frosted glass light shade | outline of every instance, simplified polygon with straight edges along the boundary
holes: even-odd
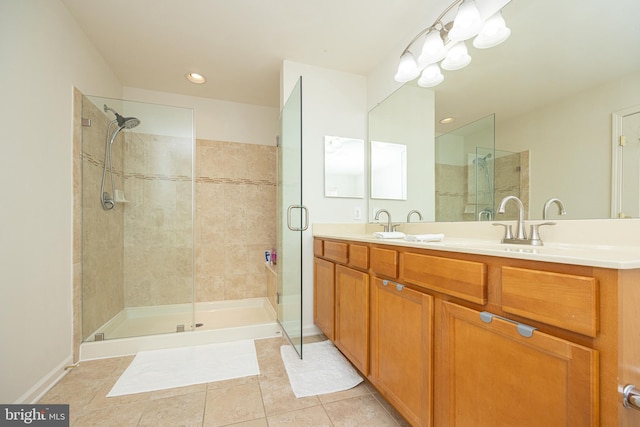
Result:
[[[441,36],[440,31],[433,29],[426,36],[418,62],[423,65],[431,64],[442,60],[447,55],[447,51],[444,45],[444,42]]]
[[[432,87],[438,85],[445,79],[441,72],[440,68],[436,62],[427,66],[423,71],[419,80],[418,81],[418,85],[422,87]]]
[[[511,35],[511,31],[507,26],[500,10],[487,19],[483,28],[473,42],[474,47],[481,49],[493,47],[505,41]]]
[[[420,73],[416,62],[411,52],[407,51],[401,57],[397,72],[394,78],[396,82],[404,83],[412,80],[416,78]]]
[[[471,62],[471,58],[467,50],[466,44],[462,41],[463,42],[458,42],[452,46],[444,60],[440,63],[443,69],[452,71],[460,69],[465,67]]]
[[[484,24],[474,0],[464,0],[462,4],[459,6],[457,14],[454,19],[453,26],[447,35],[449,39],[454,42],[467,40],[477,35],[482,29]]]

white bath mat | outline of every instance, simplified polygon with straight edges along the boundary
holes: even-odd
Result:
[[[297,398],[319,395],[346,390],[354,387],[363,381],[357,371],[330,341],[325,341],[303,345],[303,359],[301,360],[292,346],[281,346],[281,356],[285,366],[293,392]]]
[[[256,375],[260,373],[253,339],[233,342],[139,352],[108,394],[109,397],[152,391]]]

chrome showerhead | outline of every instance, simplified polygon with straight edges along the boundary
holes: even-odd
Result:
[[[117,112],[113,109],[104,104],[104,112],[111,111],[116,116],[116,120],[119,128],[131,129],[137,126],[141,123],[139,119],[134,117],[123,117]]]

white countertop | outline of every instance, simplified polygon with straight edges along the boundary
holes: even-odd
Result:
[[[314,232],[314,237],[354,241],[435,250],[529,260],[617,269],[631,269],[640,268],[640,246],[625,245],[627,246],[583,244],[567,244],[548,242],[541,246],[534,246],[514,244],[502,244],[499,239],[491,240],[471,238],[445,237],[441,242],[420,242],[397,239],[377,238],[371,233],[328,232],[324,231]]]

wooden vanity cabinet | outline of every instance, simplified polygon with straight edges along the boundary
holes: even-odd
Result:
[[[436,425],[489,427],[500,426],[599,426],[598,397],[598,351],[535,330],[527,337],[520,332],[516,323],[501,318],[486,316],[482,319],[481,312],[455,304],[442,301],[441,305],[436,365],[437,369],[437,389],[435,397]]]
[[[315,253],[334,267],[334,343],[412,426],[618,426],[630,410],[622,407],[620,373],[630,381],[635,380],[636,355],[631,349],[640,348],[638,344],[622,346],[621,335],[633,343],[640,342],[631,322],[623,322],[622,293],[631,301],[640,301],[640,270],[619,270],[481,255],[467,254],[391,245],[355,242],[358,266],[351,263],[348,247],[353,242],[324,240],[322,255]],[[331,266],[317,261],[316,286],[331,282]],[[327,293],[321,305],[329,312]]]
[[[334,341],[335,298],[335,264],[331,262],[315,257],[314,262],[314,323],[330,340]]]
[[[371,287],[371,342],[370,359],[371,365],[369,379],[385,398],[414,426],[430,426],[432,418],[432,361],[433,297],[424,293],[413,290],[395,282],[373,277]]]
[[[364,375],[368,375],[369,361],[369,274],[341,265],[336,265],[335,270],[335,329],[334,342],[336,346]]]

